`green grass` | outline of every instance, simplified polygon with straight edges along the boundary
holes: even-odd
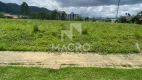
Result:
[[[60,46],[65,45],[66,45],[69,43],[79,43],[83,45],[83,44],[87,43],[91,45],[91,49],[87,52],[102,53],[138,53],[138,51],[135,45],[135,43],[139,43],[140,47],[142,47],[142,25],[132,24],[118,24],[112,23],[84,22],[64,21],[57,21],[37,20],[24,20],[16,19],[18,20],[10,19],[0,19],[0,50],[19,51],[58,51],[57,49],[53,50],[51,46],[53,45],[51,44],[56,44],[54,45],[60,44]],[[69,23],[82,23],[83,31],[81,36],[79,33],[76,29],[74,29],[73,40],[72,42],[66,35],[64,41],[61,41],[61,30],[68,30],[70,29],[69,25],[71,24]],[[64,49],[62,51],[66,52],[70,52]],[[82,50],[77,50],[77,52],[81,51]]]
[[[0,80],[141,80],[142,78],[141,73],[142,75],[142,69],[129,69],[131,70],[123,69],[116,69],[100,68],[63,68],[58,70],[50,69],[34,68],[18,67],[0,67]]]

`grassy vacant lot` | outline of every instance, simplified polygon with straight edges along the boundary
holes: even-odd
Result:
[[[32,68],[16,67],[0,67],[0,80],[141,80],[142,78],[141,73],[142,75],[142,69],[133,69],[129,70],[125,69],[111,69],[103,68],[105,69],[101,68],[65,68],[57,70],[49,69]]]
[[[105,23],[85,22],[81,22],[61,21],[57,21],[37,20],[20,20],[0,19],[0,50],[4,50],[21,51],[52,51],[52,47],[51,48],[52,44],[68,45],[66,44],[71,43],[80,43],[82,44],[87,43],[91,45],[91,49],[88,51],[91,52],[112,53],[137,53],[138,51],[135,45],[135,43],[139,43],[140,46],[142,46],[142,25],[132,24],[125,24]],[[83,34],[81,36],[79,33],[75,28],[74,31],[73,41],[66,37],[64,41],[61,41],[61,30],[68,30],[70,29],[69,25],[71,24],[69,23],[82,23],[83,30]],[[56,49],[53,51],[57,51]],[[65,50],[63,49],[63,51],[67,51]]]

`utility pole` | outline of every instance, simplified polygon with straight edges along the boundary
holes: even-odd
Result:
[[[118,0],[118,4],[117,9],[116,19],[118,19],[119,8],[120,4],[120,0]]]

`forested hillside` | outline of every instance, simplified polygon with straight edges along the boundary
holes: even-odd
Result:
[[[2,12],[14,14],[20,14],[21,10],[20,12],[20,5],[13,3],[6,3],[0,2],[0,12]],[[51,11],[45,8],[41,8],[34,6],[30,6],[30,11],[33,12],[39,12],[42,11],[49,12]]]

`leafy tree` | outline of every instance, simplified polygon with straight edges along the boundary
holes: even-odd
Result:
[[[52,20],[57,20],[58,11],[56,10],[54,10],[51,12],[52,16]]]
[[[0,13],[0,18],[3,18],[4,16],[4,15],[1,11]]]
[[[30,14],[30,18],[33,19],[38,19],[38,13],[33,12],[33,13]]]
[[[87,17],[86,16],[85,21],[89,21],[90,19],[91,18]]]
[[[45,20],[43,19],[51,20],[52,19],[52,15],[51,12],[48,12],[42,11],[37,13],[35,12],[31,13],[30,16],[31,19],[42,19]]]
[[[79,15],[73,20],[78,21],[83,21],[82,17]]]
[[[127,22],[131,23],[142,24],[142,11],[140,12],[135,16],[131,16],[131,14],[130,13],[126,13],[126,16],[121,16],[118,20],[118,22],[123,23],[129,23]]]
[[[135,23],[140,24],[142,24],[142,11],[138,13],[135,18]]]
[[[53,13],[49,12],[47,14],[47,19],[50,20],[52,19],[52,14]]]
[[[29,7],[27,3],[25,2],[24,1],[21,5],[21,13],[24,15],[28,15],[29,13]]]
[[[127,21],[125,16],[121,16],[118,20],[119,23],[126,23]]]
[[[95,18],[91,18],[92,21],[95,22],[96,22],[96,19]]]
[[[47,12],[43,11],[41,12],[39,12],[38,15],[38,19],[43,19],[41,20],[47,19]]]
[[[61,15],[61,20],[65,20],[67,15],[65,11],[63,11]]]
[[[135,23],[135,22],[137,18],[136,16],[132,16],[131,23]]]

